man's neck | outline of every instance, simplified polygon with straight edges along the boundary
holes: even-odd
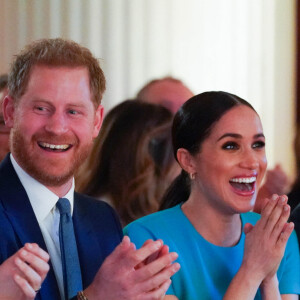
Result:
[[[72,177],[66,181],[66,182],[59,185],[51,186],[50,184],[50,186],[38,180],[33,176],[25,171],[24,169],[18,162],[13,154],[11,154],[12,160],[13,158],[15,162],[22,171],[26,173],[26,174],[42,184],[43,185],[48,189],[59,197],[63,197],[69,192],[72,187],[73,181],[73,177]]]
[[[69,178],[71,179],[67,182],[59,186],[49,186],[45,185],[48,189],[54,193],[59,197],[63,197],[64,196],[68,193],[72,186],[73,178]]]

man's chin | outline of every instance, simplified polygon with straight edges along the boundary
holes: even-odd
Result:
[[[36,172],[32,170],[31,171],[29,174],[38,181],[44,185],[48,187],[57,187],[63,185],[73,178],[74,171],[72,169],[70,172],[63,174],[52,174],[48,172],[49,173],[41,173],[40,171]]]
[[[32,177],[42,184],[48,187],[57,187],[62,185],[68,182],[73,176],[76,167],[74,163],[67,166],[67,164],[61,164],[60,166],[56,166],[48,162],[38,163],[38,160],[35,161],[31,159],[26,162],[21,160],[20,163],[21,167]]]

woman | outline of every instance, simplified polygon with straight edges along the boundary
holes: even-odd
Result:
[[[172,284],[165,299],[195,300],[208,299],[289,299],[297,299],[296,294],[300,293],[299,250],[294,232],[288,241],[294,225],[286,223],[289,215],[289,207],[286,203],[286,197],[274,196],[264,204],[261,220],[257,214],[250,212],[254,206],[258,188],[262,181],[267,165],[265,153],[265,139],[259,117],[250,104],[237,96],[223,92],[208,92],[193,97],[184,104],[175,116],[172,130],[174,153],[183,171],[175,180],[164,199],[163,208],[172,207],[136,221],[127,226],[124,231],[139,248],[146,239],[161,239],[174,251],[178,253],[181,269],[172,278]]]
[[[114,107],[104,119],[102,128],[87,163],[76,178],[76,186],[79,191],[106,201],[116,209],[124,226],[136,219],[158,210],[162,196],[172,180],[179,174],[179,168],[173,157],[171,141],[171,124],[173,117],[169,110],[161,106],[134,100],[127,100]]]

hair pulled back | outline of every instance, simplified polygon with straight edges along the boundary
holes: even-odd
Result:
[[[175,159],[177,160],[177,151],[179,148],[183,148],[189,151],[191,155],[195,155],[201,151],[201,146],[203,142],[209,135],[214,125],[224,114],[235,106],[245,105],[256,111],[248,102],[237,96],[223,91],[209,91],[194,96],[184,103],[174,117],[172,128],[172,140]],[[187,200],[190,194],[190,179],[188,174],[183,169],[181,174],[175,179],[166,192],[161,203],[160,209],[164,209],[169,208]]]

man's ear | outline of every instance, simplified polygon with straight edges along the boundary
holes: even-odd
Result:
[[[12,128],[14,125],[14,117],[15,109],[14,100],[11,96],[7,95],[4,99],[3,102],[2,107],[5,124],[7,127]]]
[[[100,129],[102,125],[104,114],[104,109],[102,105],[99,105],[97,109],[96,108],[94,123],[93,138],[96,138],[98,136]]]
[[[187,173],[192,174],[196,173],[195,163],[194,162],[194,158],[190,153],[189,151],[183,148],[179,148],[177,151],[177,159],[180,165]]]

